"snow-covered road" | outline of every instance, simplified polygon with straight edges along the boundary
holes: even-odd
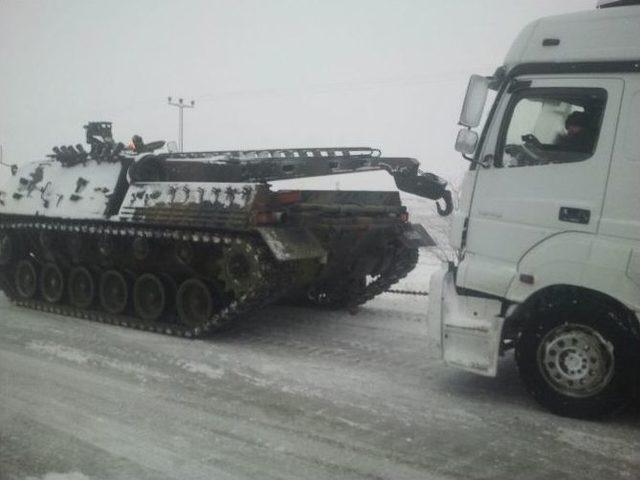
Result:
[[[489,479],[640,478],[640,423],[635,412],[601,423],[580,422],[548,415],[529,399],[520,384],[511,358],[504,359],[498,379],[486,379],[447,368],[428,358],[425,348],[425,314],[427,298],[386,294],[364,306],[358,315],[276,306],[265,309],[224,334],[203,340],[191,341],[16,308],[0,295],[0,479],[92,480],[105,479],[399,479],[484,478]],[[405,285],[416,288],[431,264],[424,257],[420,267]]]

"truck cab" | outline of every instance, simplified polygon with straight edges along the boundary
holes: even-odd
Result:
[[[428,334],[434,351],[450,365],[487,376],[497,375],[499,357],[513,347],[523,383],[540,404],[558,414],[589,418],[614,411],[627,404],[637,391],[640,350],[640,57],[640,1],[601,1],[596,10],[540,19],[527,26],[515,40],[503,64],[492,77],[472,76],[464,103],[456,147],[470,163],[452,220],[450,243],[457,256],[432,276]],[[487,115],[484,108],[489,96],[495,97]],[[484,119],[480,133],[474,131]]]

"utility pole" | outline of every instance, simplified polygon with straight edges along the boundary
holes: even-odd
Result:
[[[195,108],[195,101],[191,100],[189,104],[184,102],[183,98],[179,98],[177,102],[173,102],[171,95],[168,98],[168,104],[171,106],[176,106],[179,110],[179,151],[183,153],[183,112],[184,108]]]

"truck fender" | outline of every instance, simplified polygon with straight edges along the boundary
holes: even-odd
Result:
[[[517,266],[517,272],[508,289],[506,299],[516,303],[522,303],[538,292],[550,286],[563,285],[580,287],[605,294],[638,314],[640,306],[640,253],[630,240],[598,236],[580,232],[563,232],[548,238],[533,247],[522,257]]]

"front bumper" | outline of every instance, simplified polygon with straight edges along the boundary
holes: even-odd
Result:
[[[486,376],[496,376],[504,318],[500,316],[501,304],[500,300],[457,294],[454,274],[445,263],[441,269],[432,275],[430,283],[430,298],[428,314],[428,330],[429,348],[433,355],[444,360],[449,365]]]

